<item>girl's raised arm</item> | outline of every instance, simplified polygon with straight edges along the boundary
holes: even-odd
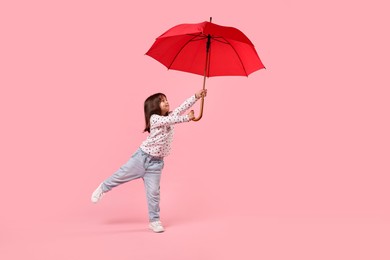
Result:
[[[187,99],[178,107],[174,110],[172,111],[170,115],[174,115],[177,116],[181,114],[187,110],[195,104],[198,99],[195,94],[194,95]]]

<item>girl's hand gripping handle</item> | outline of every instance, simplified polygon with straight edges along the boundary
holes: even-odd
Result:
[[[197,119],[196,117],[195,119],[195,117],[192,119],[190,119],[194,121],[198,121],[202,118],[203,112],[204,101],[204,97],[206,97],[207,93],[207,89],[202,89],[195,93],[195,95],[196,99],[202,98],[201,103],[200,114]]]

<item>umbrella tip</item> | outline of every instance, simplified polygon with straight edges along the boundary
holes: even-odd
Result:
[[[210,24],[212,21],[212,17],[210,17]]]

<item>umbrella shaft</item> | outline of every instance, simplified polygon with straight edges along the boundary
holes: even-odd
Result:
[[[208,53],[210,48],[211,39],[211,35],[209,33],[207,37],[206,49],[206,53]]]
[[[209,61],[210,49],[211,41],[211,37],[210,33],[207,37],[206,50],[206,58],[204,72],[203,86],[203,90],[205,89],[206,79],[209,69]],[[200,109],[200,113],[198,117],[193,119],[193,121],[198,121],[202,118],[204,105],[204,97],[202,97]]]
[[[209,68],[209,63],[210,49],[211,41],[211,37],[210,33],[207,37],[206,50],[206,58],[204,72],[204,77],[208,76]],[[205,83],[203,86],[203,90],[204,88]],[[204,80],[205,82],[205,79]]]

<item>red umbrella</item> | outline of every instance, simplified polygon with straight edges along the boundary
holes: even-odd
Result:
[[[247,76],[253,72],[260,69],[265,68],[260,59],[251,41],[238,29],[231,27],[222,26],[212,23],[210,17],[210,22],[205,22],[194,24],[181,24],[173,27],[157,38],[153,45],[146,54],[157,60],[169,69],[177,70],[202,75],[204,76],[203,89],[205,88],[206,77],[219,76]],[[200,115],[193,121],[199,121],[203,113],[204,99],[202,98]]]

